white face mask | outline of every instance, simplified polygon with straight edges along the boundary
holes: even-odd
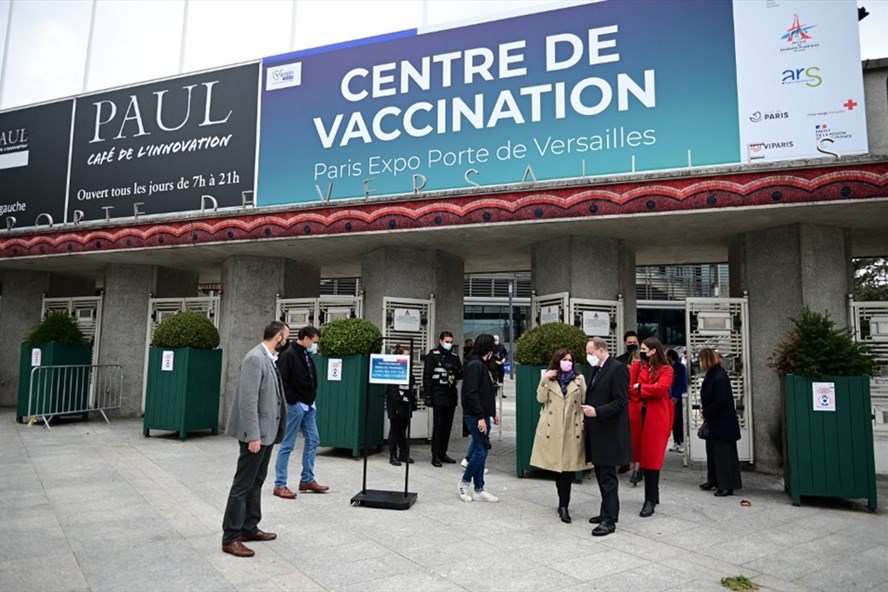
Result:
[[[590,354],[587,354],[587,360],[590,366],[595,367],[599,365],[599,360],[598,356]]]

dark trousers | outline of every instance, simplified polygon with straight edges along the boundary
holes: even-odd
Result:
[[[707,480],[719,490],[727,490],[742,489],[742,484],[737,448],[735,442],[726,443],[718,442],[706,439],[707,465]]]
[[[559,499],[558,508],[568,508],[570,503],[571,495],[571,489],[574,476],[574,471],[556,473],[556,487]]]
[[[407,429],[410,418],[390,418],[390,429],[388,437],[390,452],[390,456],[394,458],[399,458],[402,460],[407,460]]]
[[[455,407],[443,406],[434,406],[433,411],[432,457],[431,458],[441,460],[447,453],[449,442],[455,411]]]
[[[238,539],[242,532],[255,533],[258,529],[258,525],[261,519],[261,489],[265,479],[273,445],[261,446],[259,453],[253,453],[248,450],[248,444],[240,441],[240,451],[236,471],[230,491],[223,519],[223,545],[231,543]]]
[[[683,406],[682,399],[680,398],[674,401],[674,415],[673,430],[672,429],[674,445],[682,445],[684,440],[683,427]]]
[[[659,484],[660,470],[644,469],[645,501],[649,501],[655,504],[659,504]]]
[[[614,525],[618,519],[619,515],[620,504],[618,494],[618,480],[615,466],[605,466],[595,465],[595,473],[599,488],[601,499],[600,510],[599,514],[602,519],[602,524]]]

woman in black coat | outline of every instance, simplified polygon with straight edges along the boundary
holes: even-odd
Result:
[[[704,490],[717,489],[715,496],[721,497],[733,495],[734,490],[742,488],[739,460],[736,443],[741,437],[729,375],[721,365],[721,359],[718,353],[706,347],[699,352],[699,359],[701,367],[706,373],[701,389],[702,414],[708,427],[708,436],[706,440],[707,466],[707,481],[699,486]]]

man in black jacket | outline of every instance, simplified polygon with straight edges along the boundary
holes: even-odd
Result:
[[[285,397],[288,405],[287,428],[276,459],[274,495],[286,499],[294,499],[297,494],[287,487],[289,457],[295,446],[297,432],[301,431],[304,437],[303,466],[298,490],[322,493],[328,490],[328,486],[318,484],[314,476],[314,465],[319,436],[316,421],[317,374],[311,355],[316,353],[319,336],[319,330],[312,326],[305,326],[298,331],[296,341],[280,354],[277,362],[284,388]]]
[[[493,335],[481,334],[476,339],[472,354],[466,362],[465,377],[462,387],[462,402],[465,424],[472,437],[471,455],[458,485],[459,497],[466,502],[478,501],[498,503],[498,498],[485,490],[484,476],[486,460],[490,446],[489,434],[491,427],[491,419],[494,425],[501,423],[496,411],[494,384],[488,364],[493,352]]]
[[[585,403],[582,407],[585,417],[586,457],[594,466],[601,497],[600,513],[589,521],[598,525],[592,532],[592,536],[604,536],[614,532],[619,513],[618,480],[615,468],[629,462],[631,457],[631,443],[628,413],[628,391],[629,375],[627,366],[609,355],[605,340],[596,336],[586,344],[587,360],[593,369],[586,391]]]
[[[624,342],[626,350],[624,353],[615,358],[627,366],[631,365],[633,353],[639,349],[639,339],[638,334],[634,331],[630,330],[625,332],[624,337]]]
[[[456,382],[462,378],[462,366],[458,355],[453,352],[453,334],[444,330],[439,336],[439,345],[427,354],[424,361],[423,382],[424,397],[427,405],[431,405],[433,409],[432,466],[441,467],[443,462],[452,463],[457,462],[447,455],[448,446],[457,402]]]

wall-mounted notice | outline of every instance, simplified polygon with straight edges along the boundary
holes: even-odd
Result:
[[[343,360],[339,358],[331,358],[328,360],[328,364],[327,381],[341,381],[342,379]]]
[[[419,309],[403,308],[396,308],[394,311],[394,320],[393,327],[395,331],[416,332],[420,331],[421,319],[421,315]]]
[[[610,316],[608,312],[592,311],[585,311],[583,314],[583,328],[586,335],[592,336],[607,337],[610,333]]]
[[[162,352],[161,371],[167,371],[171,372],[174,368],[174,360],[175,352],[167,350]]]
[[[813,410],[818,411],[836,411],[836,396],[835,383],[829,382],[812,382],[813,400]]]

